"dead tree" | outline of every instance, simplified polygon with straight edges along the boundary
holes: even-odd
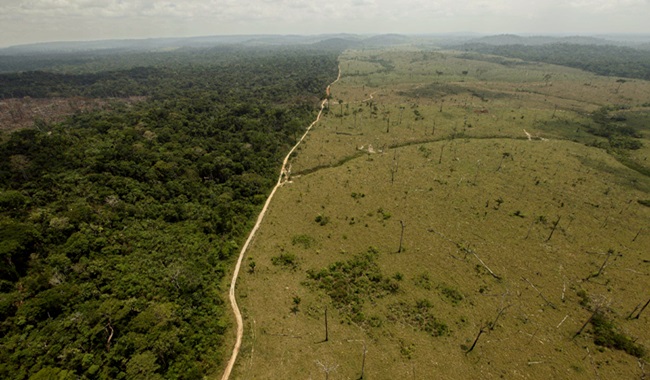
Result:
[[[397,151],[394,151],[394,155],[393,160],[391,167],[391,184],[395,183],[394,182],[394,176],[397,172],[398,170],[398,160]]]
[[[589,318],[576,333],[577,334],[574,334],[573,338],[575,338],[582,333],[582,332],[586,327],[592,320],[596,314],[600,311],[600,307],[597,307]]]
[[[328,337],[328,320],[327,305],[325,308],[325,314],[324,312],[325,320],[325,337],[324,341],[326,342],[329,340]]]
[[[327,380],[329,379],[329,374],[332,372],[336,371],[337,367],[338,369],[338,364],[327,363],[323,363],[317,360],[316,363],[326,375],[325,378]]]
[[[110,352],[111,342],[112,339],[114,334],[114,330],[111,323],[110,318],[108,322],[108,323],[105,327],[106,332],[108,336],[107,338],[106,347],[106,351],[109,352]]]
[[[555,221],[550,234],[548,238],[547,237],[546,242],[550,241],[560,221],[561,217],[560,215],[556,221]]]
[[[534,217],[530,224],[526,235],[524,239],[525,240],[527,240],[530,234],[532,228],[536,220]]]
[[[493,331],[496,326],[496,322],[497,323],[499,319],[505,311],[507,309],[512,305],[508,305],[506,306],[501,308],[498,313],[494,321],[488,324],[489,329]]]
[[[509,152],[505,152],[502,154],[502,158],[498,167],[496,170],[497,172],[501,170],[503,162],[506,158],[511,157],[511,154]]]
[[[479,332],[470,348],[466,351],[465,350],[465,354],[469,354],[475,347],[480,337],[485,331],[485,326],[481,326]]]
[[[584,281],[587,281],[591,279],[592,278],[598,277],[602,272],[611,256],[614,252],[612,249],[609,249],[607,253],[607,255],[603,263],[599,269],[597,273],[593,274],[595,273],[590,274]]]
[[[404,234],[405,224],[403,220],[400,220],[401,229],[401,233],[400,237],[399,246],[397,253],[401,253],[403,248],[402,243],[403,245],[403,238]]]
[[[634,317],[633,315],[637,310],[639,308],[640,304],[635,307],[635,309],[630,314],[627,319],[639,319],[641,314],[647,307],[650,303],[650,298],[638,312]]]
[[[450,239],[441,233],[431,228],[427,231],[435,233],[444,239],[453,244],[461,251],[465,252],[467,254],[472,254],[481,264],[488,272],[492,276],[497,280],[501,280],[502,278],[493,272],[473,250],[463,244]]]
[[[367,350],[365,340],[363,343],[363,354],[362,359],[361,374],[359,380],[363,380],[364,379],[365,363]]]
[[[556,309],[556,306],[553,304],[547,299],[546,298],[539,289],[536,288],[529,280],[524,277],[521,278],[526,281],[538,294],[546,303],[546,304],[554,309]]]

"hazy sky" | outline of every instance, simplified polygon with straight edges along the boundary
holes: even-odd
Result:
[[[343,32],[356,33],[438,33],[455,32],[506,33],[558,33],[581,34],[614,33],[650,33],[650,0],[329,0],[322,1],[292,0],[11,0],[0,0],[0,47],[25,43],[68,40],[83,40],[240,34],[314,34]]]

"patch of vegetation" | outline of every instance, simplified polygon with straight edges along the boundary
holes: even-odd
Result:
[[[640,199],[636,201],[642,205],[648,207],[650,207],[650,199]]]
[[[426,146],[424,145],[420,145],[422,146],[419,146],[418,150],[423,156],[423,157],[428,159],[431,155],[432,154],[432,150]]]
[[[422,273],[418,275],[413,280],[415,285],[426,290],[430,290],[432,287],[431,281],[430,277],[428,273]]]
[[[452,304],[456,305],[461,302],[464,298],[463,294],[457,289],[448,285],[444,284],[440,284],[437,288],[445,298],[447,298]]]
[[[386,211],[382,208],[379,208],[377,211],[377,213],[381,215],[382,220],[386,220],[391,218],[391,213]]]
[[[383,275],[376,261],[379,254],[375,248],[371,247],[366,252],[358,254],[346,261],[339,261],[332,264],[328,267],[320,270],[308,269],[306,285],[314,288],[323,290],[330,298],[335,307],[353,322],[362,323],[367,320],[362,311],[363,304],[367,301],[371,302],[375,299],[399,292],[399,285],[396,279]]]
[[[432,312],[433,306],[431,302],[425,299],[421,299],[412,304],[403,301],[390,305],[388,309],[389,311],[388,319],[395,322],[409,325],[420,331],[425,332],[434,337],[448,335],[450,331],[447,325],[436,318]]]
[[[300,235],[295,235],[292,239],[292,245],[297,245],[305,249],[308,249],[314,246],[316,242],[316,239],[308,235],[304,234]]]
[[[365,194],[363,193],[352,192],[351,195],[352,198],[356,200],[360,199],[365,197]]]
[[[315,217],[315,222],[322,226],[324,226],[328,224],[330,220],[329,217],[319,214],[319,215]]]
[[[415,345],[411,343],[410,344],[401,339],[399,341],[400,353],[404,358],[408,359],[412,359],[412,356],[415,349]]]
[[[292,301],[292,306],[290,309],[291,312],[295,314],[299,312],[299,306],[302,300],[301,301],[301,297],[297,296],[294,296]]]
[[[282,253],[281,255],[271,257],[271,261],[273,265],[278,266],[284,267],[292,270],[296,270],[299,266],[298,259],[296,255],[291,253]]]
[[[520,210],[516,210],[512,215],[513,216],[519,217],[521,218],[525,218],[525,216]]]
[[[637,150],[643,147],[642,141],[637,140],[643,137],[635,128],[626,124],[627,118],[621,114],[610,114],[614,107],[602,107],[597,111],[592,114],[593,125],[589,126],[587,130],[590,134],[608,139],[609,147],[614,149]]]
[[[586,291],[584,290],[579,290],[576,294],[580,299],[580,300],[579,304],[584,307],[587,308],[590,306],[591,300]]]
[[[590,322],[593,328],[594,342],[597,345],[624,351],[630,355],[640,358],[646,355],[646,351],[644,347],[636,343],[629,337],[617,331],[616,327],[613,321],[607,317],[603,311],[597,311],[592,317]]]

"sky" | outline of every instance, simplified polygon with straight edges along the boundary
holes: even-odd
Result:
[[[0,47],[39,42],[198,36],[256,34],[291,34],[312,35],[330,33],[378,34],[382,33],[427,34],[469,32],[488,34],[566,34],[577,35],[623,33],[650,33],[650,0],[327,0],[323,1],[303,0],[22,0],[0,0]]]

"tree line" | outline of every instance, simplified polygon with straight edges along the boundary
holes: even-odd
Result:
[[[459,46],[460,51],[475,52],[520,59],[526,61],[541,62],[572,67],[595,73],[601,75],[643,79],[650,80],[650,51],[618,46],[608,45],[600,46],[560,43],[535,46],[519,45],[493,45],[475,43]]]

